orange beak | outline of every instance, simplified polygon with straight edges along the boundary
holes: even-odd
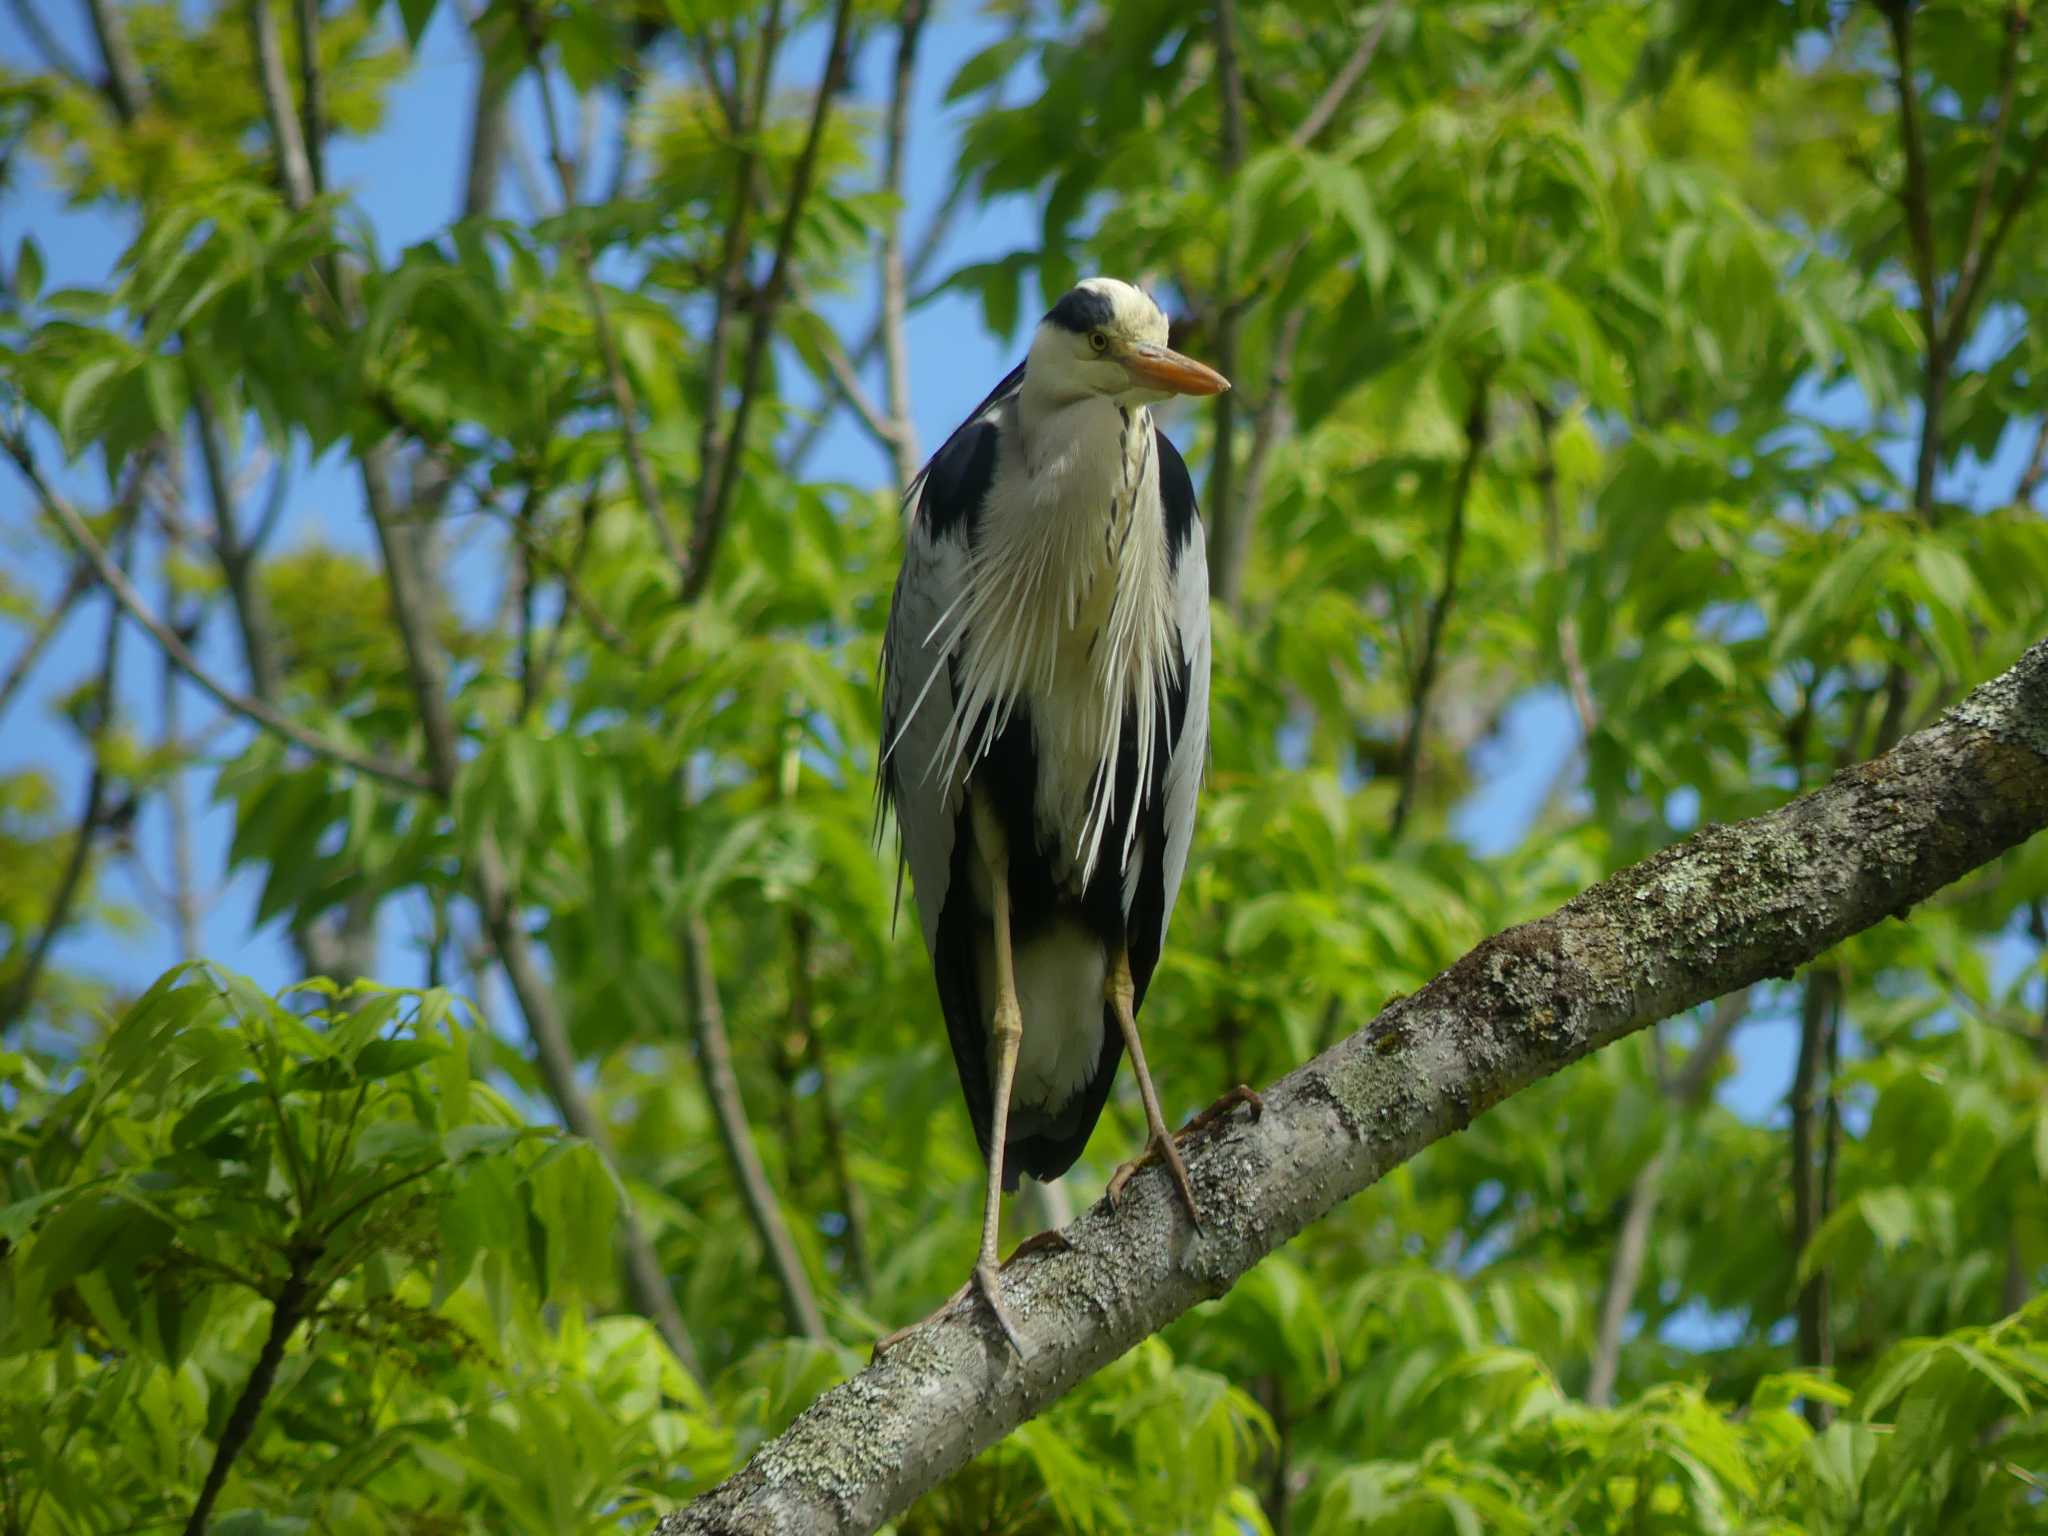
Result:
[[[1177,394],[1196,396],[1216,395],[1231,388],[1230,382],[1216,370],[1165,347],[1137,342],[1124,349],[1121,360],[1132,379],[1147,386]]]

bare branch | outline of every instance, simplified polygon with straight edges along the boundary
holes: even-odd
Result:
[[[229,1472],[253,1430],[263,1404],[272,1389],[286,1345],[313,1302],[312,1273],[322,1253],[316,1245],[295,1247],[278,1294],[271,1300],[272,1316],[257,1359],[224,1424],[204,1482],[184,1529],[184,1536],[205,1536],[212,1510]]]
[[[1612,1403],[1625,1325],[1639,1284],[1661,1195],[1662,1180],[1679,1143],[1676,1123],[1668,1128],[1658,1148],[1632,1182],[1603,1291],[1585,1399],[1591,1406],[1604,1407]],[[1734,1030],[1747,1015],[1751,989],[1744,988],[1718,999],[1701,1038],[1675,1080],[1667,1085],[1666,1095],[1674,1120],[1699,1108]]]
[[[1803,991],[1800,1046],[1791,1093],[1791,1168],[1794,1211],[1792,1253],[1802,1256],[1830,1213],[1830,1180],[1823,1172],[1817,1147],[1821,1120],[1833,1115],[1835,1084],[1822,1063],[1831,1061],[1839,1025],[1841,978],[1831,970],[1816,969],[1809,974]],[[1833,1365],[1830,1276],[1823,1266],[1799,1287],[1796,1310],[1800,1362],[1824,1370]],[[1817,1399],[1807,1399],[1806,1415],[1816,1430],[1824,1429],[1832,1417],[1831,1406]]]
[[[1234,568],[1225,552],[1249,546],[1237,533],[1237,524],[1246,514],[1235,491],[1237,398],[1231,389],[1216,398],[1211,464],[1204,493],[1211,511],[1210,564],[1234,580]],[[1244,116],[1244,85],[1239,65],[1235,0],[1217,0],[1213,24],[1216,80],[1222,108],[1222,168],[1225,185],[1233,181],[1244,164],[1247,143]],[[1235,379],[1238,371],[1238,342],[1243,309],[1237,291],[1236,254],[1240,238],[1235,228],[1225,228],[1217,282],[1216,368],[1227,378]]]
[[[1295,150],[1309,149],[1342,107],[1351,92],[1369,69],[1394,11],[1394,0],[1382,0],[1375,20],[1288,139]]]
[[[1246,459],[1243,488],[1218,545],[1218,561],[1213,574],[1216,598],[1228,611],[1237,612],[1241,607],[1244,583],[1272,452],[1290,430],[1291,412],[1288,394],[1294,357],[1309,311],[1300,306],[1285,316],[1276,335],[1263,397],[1253,419],[1252,442]]]
[[[46,918],[11,981],[0,992],[0,1039],[24,1016],[32,1002],[49,954],[71,919],[96,838],[106,829],[108,778],[99,753],[115,714],[120,632],[118,604],[110,602],[97,680],[96,716],[88,739],[93,758],[84,806]]]
[[[721,430],[734,324],[742,301],[751,237],[750,224],[758,163],[758,129],[764,114],[775,55],[780,44],[782,0],[769,0],[759,37],[752,84],[743,96],[739,82],[740,60],[735,45],[735,80],[730,90],[721,88],[715,51],[708,43],[701,44],[701,67],[721,106],[737,150],[733,212],[727,221],[718,277],[712,291],[713,306],[705,368],[705,386],[698,445],[698,482],[693,519],[693,541],[705,524],[724,477],[726,461],[734,446],[731,435]]]
[[[1537,425],[1538,445],[1537,484],[1544,508],[1546,533],[1552,570],[1558,581],[1559,593],[1558,642],[1568,690],[1584,736],[1589,739],[1598,728],[1599,716],[1583,657],[1577,619],[1563,586],[1568,564],[1553,445],[1555,416],[1541,400],[1532,400],[1532,411]]]
[[[2048,473],[2048,415],[2044,415],[2037,428],[2035,443],[2027,464],[2016,484],[2012,499],[2015,504],[2025,505],[2030,503]]]
[[[637,402],[612,329],[605,297],[596,276],[592,251],[581,228],[570,222],[568,240],[570,258],[578,274],[619,425],[622,444],[636,498],[668,560],[681,578],[685,554],[664,512],[658,490],[640,438]],[[552,81],[542,54],[545,39],[538,12],[532,0],[520,0],[520,12],[541,97],[541,112],[565,212],[573,212],[577,201],[575,166],[566,149],[555,106]]]
[[[29,637],[5,673],[0,675],[0,718],[4,718],[15,697],[78,601],[93,584],[90,566],[82,562],[73,568],[49,612],[38,619]]]
[[[1980,167],[1977,188],[1959,249],[1958,266],[1966,272],[1971,265],[1992,197],[2011,117],[2016,81],[2016,65],[2019,42],[2029,26],[2027,14],[2017,3],[2008,4],[2002,23],[2005,35],[2000,57],[1998,99],[1991,125],[1991,136]],[[1958,316],[1952,311],[1946,330],[1953,332]]]
[[[2036,135],[2025,166],[2002,206],[1998,223],[1959,280],[1943,332],[1944,363],[1952,362],[1967,335],[1975,309],[1990,273],[2019,216],[2028,203],[2044,170],[2048,168],[2048,129]]]
[[[142,627],[186,676],[226,708],[313,755],[413,791],[430,787],[427,778],[411,767],[325,739],[284,716],[265,703],[231,689],[208,672],[179,637],[150,610],[143,598],[95,539],[82,516],[53,490],[37,465],[24,435],[10,431],[4,438],[7,451],[31,485],[45,509],[64,531],[132,620]]]
[[[810,194],[825,124],[847,65],[851,0],[836,0],[824,72],[820,81],[805,142],[794,169],[769,278],[753,299],[748,348],[742,367],[739,394],[714,474],[708,464],[703,469],[696,519],[692,527],[683,596],[692,602],[707,586],[738,479],[737,466],[745,451],[746,433],[778,311],[788,284],[797,227]],[[714,402],[720,379],[715,373],[711,380]]]
[[[148,102],[149,88],[114,0],[87,0],[87,5],[106,70],[105,90],[118,118],[124,123],[131,123]]]
[[[825,1394],[722,1486],[658,1523],[656,1536],[830,1536],[873,1531],[989,1445],[1198,1302],[1223,1294],[1246,1270],[1361,1189],[1519,1090],[1654,1021],[1810,962],[1846,937],[1894,916],[2048,826],[2048,640],[1923,731],[1766,816],[1710,828],[1590,889],[1554,913],[1491,938],[1432,982],[1266,1091],[1262,1118],[1234,1117],[1186,1149],[1205,1229],[1191,1232],[1165,1173],[1151,1169],[1131,1182],[1116,1213],[1099,1203],[1065,1230],[1066,1244],[1012,1262],[1002,1284],[1025,1348],[1018,1361],[980,1304],[969,1302],[918,1328],[857,1378]]]
[[[897,488],[900,495],[915,477],[919,456],[911,419],[907,338],[907,280],[902,241],[902,208],[908,115],[914,81],[917,50],[928,11],[926,0],[906,0],[899,15],[897,49],[884,133],[885,141],[882,189],[892,200],[884,225],[880,263],[881,306],[880,329],[885,359],[886,397]]]
[[[69,53],[50,30],[39,11],[36,0],[9,0],[18,25],[48,69],[70,81],[83,84],[87,79],[87,69]]]
[[[316,183],[298,113],[294,106],[274,14],[267,0],[246,0],[246,12],[257,63],[257,78],[276,149],[280,175],[284,179],[287,202],[295,209],[305,208],[316,196]]]
[[[860,379],[857,368],[836,336],[826,329],[821,335],[821,349],[837,395],[853,409],[862,426],[890,459],[899,494],[907,488],[916,471],[914,447],[906,459],[902,429],[903,419],[883,411],[867,392]],[[810,306],[809,286],[799,278],[792,282],[792,290],[799,303]]]
[[[296,0],[295,22],[300,58],[302,135],[305,143],[313,190],[317,194],[325,190],[324,147],[327,130],[324,85],[320,61],[319,38],[320,19],[319,0]]]
[[[1926,161],[1919,116],[1912,51],[1911,0],[1884,0],[1883,7],[1889,24],[1898,71],[1898,109],[1906,169],[1905,184],[1900,193],[1910,259],[1917,287],[1926,348],[1922,385],[1922,417],[1916,461],[1913,505],[1923,518],[1934,517],[1935,483],[1941,456],[1940,419],[1944,403],[1955,336],[1944,329],[1938,303],[1936,255]]]
[[[874,1284],[867,1203],[854,1171],[835,1094],[834,1080],[822,1033],[814,1025],[811,988],[812,926],[809,915],[799,908],[791,913],[792,951],[790,981],[790,1028],[803,1041],[806,1058],[818,1077],[816,1100],[827,1156],[833,1167],[845,1216],[848,1257],[863,1295],[872,1293]]]
[[[683,922],[680,940],[699,1066],[731,1171],[780,1286],[791,1331],[819,1341],[829,1337],[810,1279],[785,1222],[778,1198],[756,1148],[732,1060],[714,968],[709,927],[701,913],[693,912]]]
[[[1401,757],[1400,785],[1390,827],[1390,836],[1398,839],[1406,824],[1417,794],[1421,749],[1431,695],[1439,664],[1442,638],[1448,615],[1456,596],[1468,501],[1480,459],[1485,451],[1488,434],[1489,379],[1483,377],[1474,383],[1465,426],[1466,447],[1452,486],[1442,574],[1437,592],[1430,606],[1419,664],[1415,675]]]

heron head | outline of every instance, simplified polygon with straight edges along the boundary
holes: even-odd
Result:
[[[1040,323],[1029,354],[1026,376],[1032,385],[1059,399],[1098,395],[1129,405],[1154,403],[1176,395],[1214,395],[1230,388],[1229,381],[1215,370],[1167,348],[1167,318],[1149,296],[1135,286],[1113,278],[1097,276],[1083,280],[1060,298]]]

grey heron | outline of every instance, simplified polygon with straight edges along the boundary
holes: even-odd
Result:
[[[883,730],[878,792],[893,809],[961,1085],[988,1171],[981,1243],[972,1278],[1013,1347],[1023,1349],[1001,1296],[996,1250],[1001,1195],[1025,1174],[1048,1181],[1072,1166],[1090,1136],[1127,1049],[1148,1122],[1148,1146],[1110,1180],[1112,1203],[1138,1165],[1163,1159],[1194,1223],[1201,1219],[1185,1166],[1161,1113],[1136,1026],[1187,862],[1207,744],[1211,636],[1205,547],[1190,474],[1147,407],[1175,395],[1216,395],[1230,386],[1219,372],[1167,348],[1168,320],[1141,289],[1098,276],[1067,291],[1039,323],[1026,358],[967,416],[908,488],[906,548],[883,644]]]

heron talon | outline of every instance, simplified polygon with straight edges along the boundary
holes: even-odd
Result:
[[[1191,1181],[1173,1136],[1163,1135],[1152,1138],[1142,1152],[1119,1167],[1112,1176],[1104,1193],[1113,1211],[1120,1211],[1121,1196],[1131,1177],[1145,1165],[1155,1160],[1162,1160],[1167,1164],[1190,1220],[1198,1234],[1204,1231],[1199,1205],[1194,1194]]]
[[[1026,1353],[1022,1340],[1002,1299],[999,1272],[985,1261],[977,1264],[973,1272],[972,1285],[980,1293],[1001,1329],[1006,1340],[1020,1363],[1025,1359]]]

